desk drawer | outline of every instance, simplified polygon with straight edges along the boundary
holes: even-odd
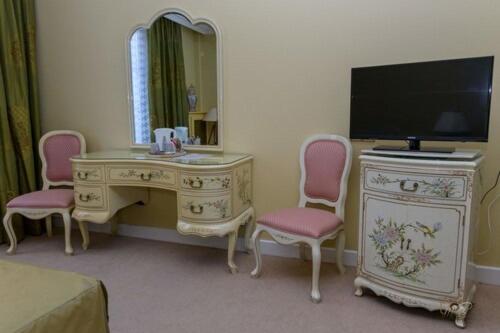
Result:
[[[404,195],[423,197],[434,199],[451,200],[466,200],[467,177],[443,174],[422,173],[407,171],[397,172],[399,171],[371,168],[365,168],[365,189]]]
[[[174,170],[158,167],[138,167],[140,168],[121,166],[108,167],[108,178],[110,182],[129,183],[135,183],[154,184],[171,186],[175,186],[176,182],[176,173]]]
[[[180,215],[185,218],[192,220],[206,221],[223,220],[227,219],[231,217],[231,197],[230,192],[213,196],[200,196],[184,194],[180,194]]]
[[[102,183],[104,182],[104,166],[100,165],[91,165],[73,164],[73,177],[74,181],[79,182]]]
[[[103,209],[106,208],[106,201],[105,190],[104,186],[92,186],[77,184],[76,183],[74,189],[75,203],[77,207],[80,207],[99,209]]]
[[[232,182],[231,172],[224,173],[212,174],[203,173],[199,174],[193,173],[189,173],[181,172],[181,187],[185,189],[197,191],[210,190],[226,190],[231,188]]]

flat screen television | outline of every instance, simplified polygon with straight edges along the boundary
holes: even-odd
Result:
[[[353,68],[351,74],[351,94],[350,137],[356,139],[408,140],[410,146],[396,149],[420,150],[420,140],[441,141],[488,141],[488,133],[494,57],[483,57],[391,65]]]

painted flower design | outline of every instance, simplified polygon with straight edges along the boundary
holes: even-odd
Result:
[[[429,266],[435,265],[442,262],[436,258],[439,256],[440,252],[433,252],[433,249],[426,249],[423,243],[420,248],[416,250],[412,250],[412,259],[414,260],[415,264],[421,267],[422,268],[431,267]]]
[[[422,235],[424,239],[434,239],[437,232],[441,231],[443,227],[442,222],[436,222],[432,226],[416,221],[413,223],[398,223],[391,219],[387,221],[380,217],[375,220],[375,228],[368,236],[371,240],[377,252],[380,267],[397,277],[411,280],[416,282],[425,283],[419,279],[419,275],[427,268],[442,263],[439,259],[440,253],[431,248],[426,248],[422,241],[420,248],[414,249],[415,239],[412,240],[413,236],[417,233]]]

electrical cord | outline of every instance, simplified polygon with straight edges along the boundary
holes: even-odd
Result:
[[[496,201],[500,199],[500,194],[489,203],[487,210],[487,219],[489,235],[489,239],[487,248],[485,250],[475,253],[478,255],[483,255],[485,254],[491,249],[493,241],[493,238],[491,234],[493,233],[493,226],[491,220],[491,210],[492,206],[496,203]],[[485,192],[480,202],[480,204],[482,204],[489,193],[494,189],[495,189],[499,182],[500,178],[500,170],[497,175],[496,180],[494,184],[489,190]]]
[[[498,185],[500,177],[500,171],[499,171],[496,178],[495,184],[487,191],[486,191],[481,200],[480,203],[481,204],[483,203],[487,195]]]

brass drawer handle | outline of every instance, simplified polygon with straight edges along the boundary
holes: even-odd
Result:
[[[150,181],[152,177],[152,174],[150,173],[146,174],[142,173],[140,175],[141,180],[146,181]]]
[[[81,192],[79,195],[79,200],[83,202],[88,202],[90,199],[90,195],[88,194],[84,196]]]
[[[405,187],[406,183],[406,180],[401,180],[400,183],[400,188],[402,191],[411,192],[416,192],[419,186],[420,185],[416,182],[414,182],[412,187],[410,188]]]
[[[199,178],[193,179],[190,178],[189,180],[189,184],[191,188],[198,189],[202,188],[203,186],[203,180]]]
[[[201,205],[190,205],[190,207],[189,207],[192,214],[194,214],[198,215],[203,214],[203,208],[205,208]]]
[[[78,171],[77,174],[78,179],[83,180],[87,180],[88,178],[88,172],[86,172]]]

